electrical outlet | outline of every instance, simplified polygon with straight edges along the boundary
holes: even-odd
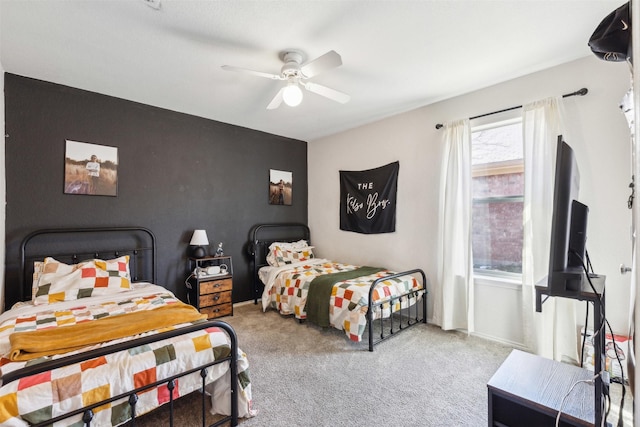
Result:
[[[161,7],[161,0],[142,0],[145,4],[154,9],[159,10]]]

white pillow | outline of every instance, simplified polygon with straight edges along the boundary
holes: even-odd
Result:
[[[272,243],[269,247],[270,250],[277,246],[283,249],[302,249],[308,246],[308,242],[305,240],[298,240],[300,241],[292,242],[276,242]]]

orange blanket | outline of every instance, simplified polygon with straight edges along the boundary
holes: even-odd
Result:
[[[80,349],[92,345],[99,344],[118,339],[197,320],[206,319],[206,315],[201,314],[192,306],[182,303],[176,303],[165,306],[161,306],[155,309],[118,315],[83,323],[49,329],[13,333],[10,337],[11,348],[10,361],[24,361],[40,357],[62,354]]]

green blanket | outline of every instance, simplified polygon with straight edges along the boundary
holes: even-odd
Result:
[[[332,290],[334,285],[339,282],[373,274],[386,269],[382,268],[364,266],[348,271],[344,272],[321,275],[310,281],[305,309],[309,321],[322,327],[330,327],[329,316],[329,306]]]

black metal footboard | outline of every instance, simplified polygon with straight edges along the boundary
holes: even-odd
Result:
[[[369,291],[368,311],[366,316],[369,341],[369,351],[373,351],[375,345],[388,338],[419,323],[427,323],[427,291],[426,287],[427,283],[425,273],[420,268],[397,273],[375,280],[372,284]],[[401,295],[395,296],[388,300],[373,302],[373,296],[376,286],[387,280],[397,278],[416,273],[420,273],[422,277],[422,288],[417,289],[413,289]],[[382,305],[387,304],[393,307],[394,303],[399,300],[401,305],[404,298],[407,302],[407,307],[394,313],[390,308],[390,315],[387,319],[382,316],[378,319],[380,329],[379,338],[374,338],[374,310],[379,307],[382,315]],[[419,315],[419,304],[408,305],[409,299],[413,297],[418,298],[422,293],[422,319]],[[385,335],[385,323],[387,321],[389,333]],[[412,318],[412,306],[415,310],[415,316]],[[397,320],[397,329],[395,325],[395,317],[399,317]],[[404,313],[405,309],[407,312],[405,317]]]
[[[1,385],[40,373],[125,350],[188,333],[215,327],[224,330],[230,339],[230,354],[226,357],[155,382],[67,413],[38,424],[32,425],[35,427],[51,425],[56,422],[80,414],[85,426],[90,426],[94,415],[94,409],[104,405],[127,397],[131,410],[131,419],[127,424],[135,427],[136,417],[136,403],[138,399],[138,394],[151,388],[166,384],[169,391],[170,401],[165,405],[169,405],[169,425],[174,426],[173,399],[173,390],[175,386],[175,380],[198,371],[202,379],[202,426],[205,426],[205,390],[207,371],[209,367],[222,363],[229,363],[229,373],[231,377],[231,414],[214,423],[210,427],[219,426],[228,422],[232,426],[238,426],[238,369],[237,362],[238,346],[236,333],[231,326],[224,322],[214,320],[199,323],[185,327],[124,342],[53,360],[25,367],[19,370],[5,374],[0,379]]]

